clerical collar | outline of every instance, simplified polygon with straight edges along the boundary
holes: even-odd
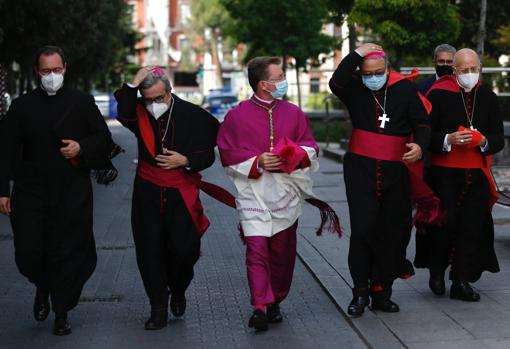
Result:
[[[54,92],[50,92],[45,89],[42,85],[41,83],[40,88],[46,93],[47,93],[48,96],[55,96],[57,94],[58,90]]]
[[[268,104],[272,104],[274,100],[275,99],[271,100],[266,100],[261,98],[255,94],[253,94],[254,97],[261,102]]]

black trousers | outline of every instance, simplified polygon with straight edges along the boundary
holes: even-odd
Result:
[[[495,272],[500,271],[494,248],[494,232],[492,218],[488,205],[490,195],[488,179],[480,169],[461,169],[432,166],[430,172],[429,181],[432,188],[441,201],[442,208],[446,211],[446,219],[444,225],[440,228],[430,228],[426,236],[417,236],[417,254],[415,264],[420,267],[428,267],[432,273],[443,272],[451,264],[450,278],[455,281],[466,281],[473,282],[478,280],[484,270]]]
[[[75,171],[50,173],[25,164],[16,181],[12,195],[12,212],[10,217],[14,235],[15,258],[19,271],[41,290],[50,294],[53,311],[58,314],[66,313],[77,305],[84,285],[95,269],[97,260],[95,244],[92,228],[92,212],[93,204],[90,177],[88,173],[79,173]]]
[[[132,226],[136,248],[137,262],[146,291],[153,309],[160,309],[168,306],[169,293],[178,296],[183,296],[194,276],[194,266],[200,256],[200,237],[197,232],[191,217],[180,194],[177,189],[160,187],[142,179],[137,176],[135,180],[132,209]]]
[[[390,292],[386,294],[391,296],[391,287],[394,279],[404,274],[415,274],[411,264],[406,259],[406,248],[409,242],[412,226],[409,182],[407,170],[403,164],[395,162],[380,161],[348,153],[344,161],[344,176],[350,213],[351,233],[348,260],[350,272],[355,288],[367,288],[378,284]]]

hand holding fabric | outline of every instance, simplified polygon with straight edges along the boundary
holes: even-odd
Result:
[[[466,146],[469,148],[474,148],[480,145],[482,145],[482,140],[485,144],[484,137],[479,131],[470,129],[463,126],[459,126],[458,131],[461,132],[468,132],[471,136],[471,140],[468,142],[466,142]]]
[[[266,152],[259,155],[258,160],[258,166],[267,171],[275,171],[279,170],[282,163],[282,162],[278,156],[271,152]]]
[[[289,174],[293,172],[306,156],[306,151],[286,137],[282,138],[276,146],[273,151],[274,154],[278,155],[281,160],[280,170]]]
[[[472,140],[472,134],[469,129],[460,130],[464,126],[460,126],[458,131],[448,134],[447,139],[448,144],[453,145],[465,145],[469,144]]]

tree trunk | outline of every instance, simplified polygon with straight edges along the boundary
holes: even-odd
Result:
[[[20,96],[25,92],[26,76],[26,69],[25,71],[24,67],[20,67],[20,73],[18,91],[17,95]]]
[[[479,25],[478,36],[477,51],[480,57],[483,57],[484,51],[484,43],[486,35],[486,18],[487,4],[487,0],[481,0],[480,18]]]
[[[348,23],[348,29],[349,33],[348,37],[349,41],[349,52],[355,51],[354,50],[358,47],[356,46],[357,42],[357,37],[356,28],[354,24],[350,23]]]
[[[0,120],[7,112],[7,101],[5,97],[5,95],[7,92],[7,72],[3,64],[0,64]]]
[[[297,86],[298,104],[298,105],[301,110],[302,105],[301,98],[301,89],[299,75],[299,68],[296,64],[295,68],[296,72],[296,82]]]
[[[215,62],[215,73],[217,85],[218,89],[223,87],[223,72],[221,63],[218,50],[219,41],[218,39],[218,35],[215,28],[211,28],[211,54],[213,62]]]
[[[32,82],[34,77],[34,72],[31,65],[29,63],[26,73],[26,89],[25,87],[26,92],[29,92],[33,90],[33,86]]]

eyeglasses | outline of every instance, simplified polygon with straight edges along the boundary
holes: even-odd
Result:
[[[386,71],[378,71],[374,72],[362,72],[361,75],[368,78],[376,76],[375,77],[379,78],[383,77],[386,73]]]
[[[64,70],[64,68],[60,67],[56,68],[51,68],[53,69],[47,68],[38,70],[39,74],[43,76],[46,76],[53,72],[53,73],[58,74],[62,74]]]
[[[282,75],[277,78],[265,80],[267,82],[273,83],[277,83],[285,80],[286,78],[286,76],[284,75]]]
[[[449,65],[449,66],[453,64],[453,60],[451,60],[439,59],[435,61],[436,65],[440,66]]]
[[[154,98],[143,98],[143,99],[147,104],[156,103],[161,103],[165,102],[166,94],[162,95],[161,95]]]
[[[455,68],[456,72],[459,74],[477,73],[479,73],[481,71],[481,67],[471,67],[467,68],[462,68],[464,69]]]

